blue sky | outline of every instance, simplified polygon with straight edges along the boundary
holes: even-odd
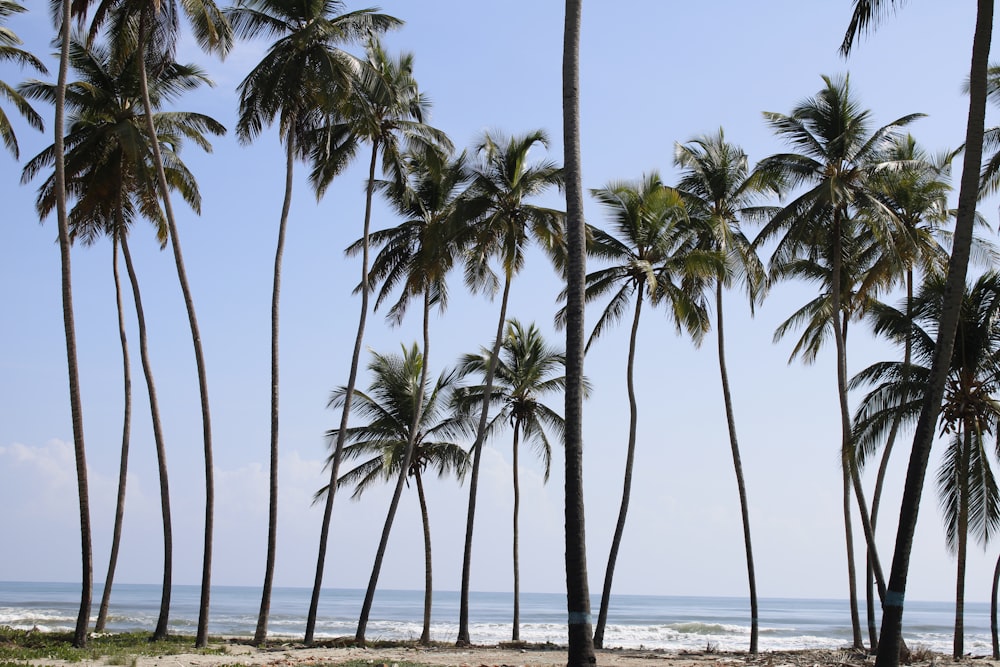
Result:
[[[849,74],[852,88],[879,125],[916,111],[928,114],[911,131],[931,151],[954,147],[964,139],[967,76],[975,3],[910,2],[846,61],[836,53],[851,11],[848,1],[725,1],[713,3],[652,2],[586,3],[582,49],[583,185],[591,188],[656,169],[671,183],[673,143],[724,127],[728,139],[742,145],[753,161],[786,149],[763,122],[761,111],[786,112],[822,87],[821,75]],[[187,145],[183,156],[199,181],[204,200],[200,217],[176,202],[182,244],[202,330],[213,413],[217,491],[215,584],[258,585],[263,573],[267,507],[269,298],[273,253],[283,185],[283,155],[273,128],[251,146],[240,146],[232,133],[215,141],[212,155]],[[786,362],[794,340],[772,343],[774,327],[814,294],[810,286],[783,285],[751,316],[737,292],[727,296],[728,357],[750,500],[759,595],[847,598],[840,501],[839,432],[832,345],[812,366]],[[638,453],[632,505],[614,583],[620,593],[746,595],[741,527],[712,338],[699,349],[676,334],[664,314],[648,310],[640,332]],[[78,535],[54,219],[39,225],[32,205],[37,183],[19,186],[20,165],[5,153],[0,159],[4,224],[0,225],[0,302],[4,307],[0,369],[0,527],[8,547],[0,552],[1,579],[71,581],[78,578]],[[309,502],[323,481],[324,431],[338,422],[326,405],[330,390],[346,381],[359,302],[351,293],[361,267],[342,250],[360,235],[365,174],[360,159],[318,203],[298,165],[282,288],[281,512],[276,585],[310,585],[322,510]],[[515,134],[543,127],[552,140],[546,157],[561,161],[560,75],[562,2],[495,3],[388,0],[381,7],[407,24],[384,39],[390,51],[414,51],[417,79],[434,103],[431,121],[463,148],[489,128]],[[142,226],[132,236],[150,328],[150,346],[165,423],[174,507],[175,582],[197,583],[200,577],[203,486],[197,387],[192,349],[172,259]],[[113,516],[123,393],[108,243],[73,251],[73,279],[92,498],[97,581],[103,578]],[[618,507],[628,421],[625,381],[626,327],[600,339],[588,356],[586,372],[594,387],[585,416],[587,525],[592,589],[599,590]],[[137,333],[129,314],[135,400],[128,504],[119,581],[152,583],[159,579],[160,545],[155,457],[138,360]],[[522,457],[522,590],[559,591],[562,586],[562,457],[556,452],[552,478],[543,487],[538,462]],[[500,437],[485,452],[471,585],[478,590],[510,590],[510,445]],[[389,487],[369,492],[360,503],[338,498],[325,583],[332,587],[364,587],[389,498]],[[432,322],[433,371],[489,342],[499,304],[466,293],[456,274],[449,310]],[[177,58],[202,65],[217,84],[178,103],[235,127],[238,82],[263,55],[266,43],[239,43],[224,63],[210,59],[186,41]],[[909,583],[909,599],[948,600],[954,595],[954,574],[929,476]],[[446,479],[430,490],[437,589],[458,589],[467,490]],[[415,492],[405,494],[380,582],[388,589],[422,586],[422,546]],[[551,321],[561,285],[537,252],[513,288],[510,313],[559,341]],[[415,311],[398,329],[371,317],[366,347],[388,353],[419,337]],[[48,55],[48,11],[31,2],[32,11],[8,22],[34,53]],[[971,552],[967,598],[987,600],[996,546]],[[856,325],[849,341],[849,371],[895,354]],[[888,561],[905,461],[897,456],[878,534]],[[15,118],[24,161],[52,142]],[[395,225],[392,214],[378,205],[373,228]],[[0,77],[13,84],[28,75],[4,64]],[[601,225],[602,212],[588,200],[588,220]],[[995,202],[981,210],[996,227]],[[561,207],[557,193],[543,201]]]

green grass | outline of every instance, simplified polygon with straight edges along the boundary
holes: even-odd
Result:
[[[86,648],[79,649],[72,646],[72,632],[44,632],[16,630],[0,625],[0,667],[23,667],[24,662],[37,659],[56,659],[74,662],[104,658],[111,664],[129,666],[133,664],[135,656],[153,656],[186,653],[225,654],[225,648],[194,649],[194,637],[170,636],[163,641],[151,642],[148,633],[123,633],[89,637]]]

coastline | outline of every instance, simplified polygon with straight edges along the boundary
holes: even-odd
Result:
[[[334,641],[312,646],[276,640],[261,649],[250,645],[248,638],[227,638],[211,643],[212,653],[185,653],[154,656],[135,656],[128,664],[132,667],[288,667],[350,663],[361,663],[378,667],[397,667],[414,664],[441,667],[562,667],[567,661],[567,647],[553,644],[493,645],[475,645],[461,648],[444,645],[420,646],[413,644],[378,645],[366,647],[336,646]],[[598,664],[613,667],[650,667],[652,662],[668,667],[735,667],[741,665],[765,667],[863,667],[874,664],[874,656],[847,648],[835,650],[764,651],[751,658],[746,652],[700,651],[614,648],[596,651]],[[947,662],[987,667],[1000,667],[1000,662],[981,656],[966,656],[962,661],[953,662],[950,656],[929,651],[919,651],[909,664],[919,667],[937,667]],[[120,656],[85,660],[74,663],[64,660],[37,659],[22,663],[44,667],[68,667],[73,664],[97,667],[123,664]]]

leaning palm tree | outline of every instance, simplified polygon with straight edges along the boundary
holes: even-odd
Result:
[[[431,537],[423,477],[428,468],[436,469],[440,478],[453,474],[461,480],[468,466],[468,452],[454,441],[471,433],[471,421],[468,416],[452,409],[451,400],[461,375],[454,370],[443,372],[428,391],[419,385],[428,383],[424,360],[415,342],[409,349],[402,345],[402,355],[383,355],[375,353],[368,367],[373,376],[368,394],[355,390],[354,412],[368,421],[365,425],[346,429],[343,457],[364,461],[341,476],[337,484],[353,484],[355,489],[352,498],[357,499],[368,489],[380,482],[388,482],[402,473],[414,480],[417,490],[423,529],[425,557],[425,594],[423,628],[420,643],[430,644],[432,581]],[[346,398],[346,386],[333,392],[329,405],[340,408]],[[326,432],[330,444],[336,443],[340,435],[338,428]],[[317,493],[316,499],[330,492],[327,485]],[[326,464],[332,463],[332,454]]]
[[[626,375],[626,383],[630,413],[621,504],[605,573],[599,616],[594,632],[594,647],[602,649],[615,567],[628,512],[635,455],[638,415],[634,376],[639,321],[644,303],[658,304],[665,300],[679,331],[684,328],[697,342],[709,327],[707,305],[702,299],[703,291],[696,288],[721,268],[721,254],[712,250],[702,250],[697,247],[702,222],[687,215],[681,193],[663,184],[655,170],[636,181],[613,182],[591,193],[611,216],[611,231],[592,228],[588,254],[611,264],[586,275],[586,301],[592,301],[610,295],[610,300],[596,321],[587,344],[588,349],[600,335],[625,315],[630,303],[634,299]],[[557,324],[563,324],[563,314],[557,314]]]
[[[422,419],[423,395],[430,349],[430,313],[435,304],[442,313],[447,304],[447,276],[459,254],[457,242],[462,220],[461,196],[468,179],[464,153],[452,161],[437,148],[426,148],[404,155],[401,169],[392,180],[379,181],[376,186],[404,219],[398,226],[373,233],[369,242],[381,248],[374,260],[368,281],[382,284],[375,305],[376,311],[398,286],[401,295],[388,312],[387,319],[393,324],[400,324],[410,301],[419,297],[422,302],[422,327],[423,351],[420,355],[423,373],[415,391],[416,396],[408,446],[412,454],[417,455],[418,422]],[[422,643],[430,643],[431,582],[428,550],[427,581],[425,587],[425,607]],[[409,468],[399,466],[399,476],[391,507],[397,505]],[[363,634],[374,591],[371,586],[359,625],[359,634]],[[388,523],[376,559],[380,562],[387,544]],[[364,244],[364,238],[349,248],[348,252],[358,252]]]
[[[205,50],[224,56],[232,45],[232,32],[228,22],[213,0],[159,0],[153,3],[142,0],[99,0],[89,34],[92,41],[104,25],[108,24],[114,52],[117,58],[126,59],[137,55],[140,88],[149,136],[156,136],[148,83],[148,73],[170,65],[180,32],[180,14],[185,14],[190,21],[191,32],[199,46]],[[158,142],[151,142],[153,161],[176,269],[188,317],[196,363],[202,416],[206,493],[201,590],[196,645],[201,648],[207,645],[211,587],[212,545],[214,530],[214,471],[207,375],[199,327],[182,254],[163,157]]]
[[[565,356],[546,343],[537,327],[532,323],[526,329],[517,319],[510,319],[507,323],[498,361],[495,366],[494,386],[487,402],[500,407],[490,423],[499,428],[507,422],[513,429],[512,451],[513,489],[513,581],[514,601],[512,631],[512,641],[519,642],[520,612],[519,526],[520,493],[519,474],[519,453],[521,440],[532,444],[544,467],[543,482],[549,479],[551,460],[551,445],[546,429],[561,439],[564,429],[564,419],[555,411],[540,401],[545,394],[564,391],[565,374],[556,374],[565,368]],[[469,354],[462,357],[459,368],[463,376],[473,373],[484,376],[492,362],[492,351],[483,347],[478,355]],[[487,397],[484,386],[468,388],[467,399],[480,406]]]
[[[161,246],[166,243],[166,228],[156,189],[156,179],[140,97],[136,61],[116,62],[108,49],[73,41],[70,64],[81,78],[67,86],[67,104],[70,110],[70,124],[64,141],[68,194],[76,200],[68,215],[72,238],[91,244],[103,235],[112,237],[118,302],[117,253],[121,245],[130,281],[139,324],[140,352],[149,398],[159,472],[164,544],[164,569],[160,611],[153,638],[160,639],[167,635],[172,573],[172,538],[166,456],[156,392],[148,353],[146,329],[141,297],[127,240],[129,227],[139,215],[154,223]],[[203,114],[176,111],[156,113],[157,139],[162,145],[168,182],[196,211],[200,211],[200,195],[194,178],[177,155],[185,137],[209,151],[211,147],[204,133],[221,134],[225,128]],[[181,94],[209,81],[198,67],[174,65],[160,70],[150,86],[150,97],[157,109]],[[121,531],[128,455],[127,420],[123,440],[118,500],[110,561],[96,629],[101,631],[106,621]],[[22,180],[26,182],[54,162],[54,147],[49,147],[26,164]],[[55,205],[54,175],[47,178],[40,187],[37,203],[41,215],[47,215]],[[57,92],[55,85],[35,82],[22,87],[29,98],[53,101]]]
[[[965,292],[955,349],[950,363],[948,383],[940,419],[940,433],[949,440],[936,478],[945,521],[948,547],[957,555],[956,612],[953,655],[957,661],[964,653],[964,591],[967,544],[970,531],[984,546],[1000,525],[1000,495],[988,459],[986,440],[997,438],[1000,413],[995,397],[1000,390],[1000,274],[991,271],[983,275]],[[858,406],[856,433],[859,447],[869,447],[885,438],[897,423],[914,424],[920,413],[935,348],[935,329],[945,296],[945,280],[942,274],[929,275],[917,296],[907,299],[905,311],[881,306],[875,320],[876,331],[904,344],[909,339],[915,359],[913,363],[884,362],[871,365],[852,379],[852,388],[868,385],[875,386]]]
[[[585,232],[580,144],[579,85],[582,0],[566,0],[563,39],[562,78],[562,104],[566,202],[565,256],[566,294],[566,397],[564,414],[566,422],[565,447],[565,559],[568,623],[568,667],[583,667],[596,664],[592,639],[589,588],[587,571],[583,482],[583,440],[582,429],[584,382],[584,285],[586,269]]]
[[[735,279],[741,279],[747,289],[752,308],[765,279],[764,267],[740,226],[742,221],[755,220],[769,213],[771,209],[756,205],[762,194],[775,189],[775,184],[769,183],[761,172],[750,172],[747,155],[738,147],[725,141],[721,127],[716,135],[699,137],[687,143],[675,145],[674,162],[683,169],[678,189],[687,204],[691,215],[704,217],[700,246],[725,253],[725,269],[715,280],[715,300],[719,366],[731,448],[741,509],[749,585],[751,620],[750,655],[758,653],[758,608],[747,496],[735,424],[735,419],[725,359],[723,319],[723,288],[731,286]]]
[[[977,0],[977,19],[973,37],[969,82],[970,98],[965,140],[965,149],[954,238],[949,266],[947,299],[943,307],[932,377],[914,436],[903,494],[892,565],[888,583],[887,599],[883,601],[881,639],[876,662],[878,667],[895,667],[899,664],[903,605],[910,558],[923,484],[941,404],[946,389],[948,364],[954,344],[971,250],[982,163],[988,64],[993,25],[994,0]],[[854,10],[841,49],[845,57],[850,51],[856,36],[869,31],[895,7],[897,0],[853,0]]]
[[[10,16],[16,13],[24,12],[25,8],[13,0],[0,0],[0,62],[12,61],[47,75],[47,69],[37,57],[19,47],[23,42],[13,31],[3,25]],[[15,88],[0,79],[0,95],[10,101],[31,127],[43,131],[43,121],[41,117]],[[19,159],[19,149],[16,137],[8,117],[2,108],[0,108],[0,138],[13,156]]]
[[[883,255],[881,271],[903,280],[907,296],[912,298],[915,271],[926,275],[946,266],[948,254],[944,246],[950,236],[944,227],[952,213],[947,206],[947,197],[951,190],[949,177],[951,161],[958,152],[945,152],[932,156],[919,146],[910,134],[891,143],[879,159],[885,166],[872,174],[869,184],[878,204],[863,215],[890,216],[898,223],[892,226],[894,252]],[[898,421],[885,440],[872,495],[870,517],[872,532],[876,529],[885,477],[898,430]],[[876,647],[874,575],[869,557],[866,578],[866,601],[872,648]],[[861,449],[856,451],[859,469],[864,466],[872,451]],[[904,344],[904,364],[909,364],[912,356],[909,341]]]
[[[240,84],[240,115],[236,132],[241,142],[250,144],[277,116],[280,136],[286,148],[285,189],[278,229],[277,248],[275,254],[271,312],[270,492],[268,541],[262,598],[254,640],[257,645],[266,641],[276,551],[279,435],[279,308],[282,259],[291,201],[294,162],[308,155],[308,145],[303,145],[303,137],[321,117],[324,109],[332,109],[351,93],[356,65],[354,57],[342,51],[340,47],[399,24],[398,20],[369,9],[344,13],[344,3],[337,0],[317,0],[305,3],[282,0],[241,0],[226,14],[236,34],[249,38],[263,36],[276,39],[262,60]]]
[[[484,394],[491,394],[496,364],[502,340],[512,280],[524,265],[526,248],[533,237],[559,264],[563,261],[562,212],[534,204],[529,201],[552,187],[562,187],[562,169],[552,161],[531,162],[528,155],[535,146],[546,147],[549,140],[543,131],[535,130],[522,135],[507,137],[498,133],[485,132],[477,148],[477,162],[473,165],[468,208],[472,222],[469,230],[465,269],[466,282],[474,290],[495,294],[500,282],[490,265],[490,259],[497,258],[504,275],[499,317],[492,350],[492,362],[486,373]],[[489,404],[483,403],[473,448],[460,600],[460,613],[457,645],[470,644],[469,623],[469,598],[471,575],[471,552],[482,445],[486,434]]]
[[[313,167],[310,179],[321,196],[340,170],[344,154],[351,154],[359,144],[371,144],[364,223],[360,249],[362,255],[361,294],[361,309],[337,443],[334,448],[327,507],[332,510],[332,500],[336,493],[336,485],[365,328],[370,290],[369,264],[371,215],[377,168],[381,157],[382,173],[389,175],[402,171],[403,154],[407,151],[437,150],[447,153],[453,148],[446,134],[424,122],[431,104],[420,91],[413,74],[414,60],[412,54],[404,53],[394,58],[385,51],[377,39],[370,37],[366,47],[367,60],[360,64],[354,94],[344,99],[313,135],[311,156]],[[356,639],[362,643],[388,538],[405,477],[401,475],[389,509],[359,620]],[[313,627],[307,624],[306,641],[311,641]],[[313,598],[318,601],[318,589],[314,587]],[[310,611],[310,619],[314,614],[315,602]]]
[[[863,513],[867,511],[862,496],[851,439],[851,419],[847,399],[847,375],[842,274],[844,270],[845,228],[857,210],[875,208],[879,203],[868,186],[869,176],[880,167],[879,158],[903,127],[921,116],[917,113],[904,116],[873,131],[870,124],[871,111],[862,109],[850,89],[848,77],[834,78],[823,76],[825,85],[816,96],[802,101],[789,115],[765,111],[764,117],[775,133],[801,151],[774,155],[763,160],[759,168],[784,180],[789,187],[807,187],[771,219],[760,232],[756,245],[781,235],[771,261],[772,266],[780,266],[812,252],[812,243],[831,244],[821,254],[829,259],[830,328],[834,334],[841,423],[841,451],[845,498],[844,505],[845,535],[850,543],[850,490],[853,486]],[[848,548],[848,575],[854,647],[863,647],[858,610],[853,550]],[[895,252],[888,244],[895,221],[894,216],[867,216],[865,220],[873,238],[883,244],[885,253]],[[868,521],[863,519],[868,550],[877,571],[877,556]]]

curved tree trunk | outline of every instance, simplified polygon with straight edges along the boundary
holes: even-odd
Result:
[[[519,642],[519,635],[520,608],[519,599],[520,588],[519,571],[519,518],[520,496],[518,467],[519,463],[519,448],[520,420],[516,418],[514,426],[512,451],[513,485],[513,588],[514,598],[512,632],[512,641]]]
[[[146,126],[152,150],[177,273],[189,321],[197,368],[202,416],[206,489],[203,560],[199,616],[195,646],[201,648],[207,646],[209,611],[211,590],[212,542],[214,527],[214,472],[211,431],[211,423],[206,371],[200,333],[193,301],[184,266],[179,238],[160,150],[154,125],[144,58],[138,58],[141,91],[146,119]],[[148,14],[143,13],[140,23],[138,47],[144,50],[148,33]]]
[[[723,310],[723,294],[721,281],[716,281],[716,296],[717,330],[719,366],[735,473],[737,481],[743,527],[748,576],[751,613],[751,629],[749,653],[752,657],[758,655],[758,639],[759,635],[758,606],[749,517],[748,502],[735,424],[735,420],[725,356]]]
[[[64,150],[63,133],[65,128],[64,115],[66,84],[69,62],[71,0],[62,0],[57,26],[60,38],[60,60],[55,108],[54,130],[55,178],[56,202],[61,270],[61,292],[65,342],[66,346],[71,415],[74,443],[81,536],[81,600],[72,644],[80,649],[86,645],[93,590],[93,570],[89,494],[83,426],[83,419],[72,299],[71,278],[70,243],[66,202]]]
[[[870,523],[873,536],[877,526],[877,518],[889,462],[901,421],[901,415],[897,415],[893,420],[883,453],[881,457],[871,504]],[[874,604],[874,576],[871,559],[869,554],[866,582],[868,606],[868,620],[872,651],[877,651],[878,647],[876,623]],[[904,345],[904,363],[903,372],[904,394],[908,396],[909,369],[912,362],[912,334],[908,331]],[[911,268],[906,275],[906,301],[907,321],[912,323],[913,273]],[[880,600],[884,600],[884,590],[880,594]]]
[[[317,564],[304,640],[307,645],[313,643],[325,562],[333,506],[338,484],[339,472],[348,424],[353,395],[355,390],[360,357],[366,323],[370,290],[369,271],[370,244],[369,239],[372,201],[379,143],[377,138],[373,143],[369,169],[369,176],[366,193],[366,205],[362,244],[361,308],[349,375],[337,439],[334,449],[331,472],[320,535]]]
[[[154,641],[167,637],[172,586],[172,526],[170,506],[168,472],[165,446],[156,390],[148,350],[148,337],[140,291],[126,236],[122,236],[121,243],[133,295],[137,318],[140,348],[140,357],[146,383],[157,459],[160,494],[163,537],[164,559],[160,610],[153,636]]]
[[[565,561],[568,622],[568,667],[585,667],[596,664],[592,634],[586,552],[583,470],[584,327],[586,258],[581,159],[580,151],[579,82],[579,64],[582,0],[566,0],[563,44],[562,77],[563,138],[566,205],[567,260],[566,275],[566,359],[565,418]]]
[[[944,303],[938,327],[938,337],[927,391],[915,431],[904,487],[892,564],[882,618],[881,639],[875,667],[898,667],[899,659],[902,619],[909,562],[925,475],[946,381],[948,367],[953,351],[962,296],[965,288],[979,186],[987,91],[987,73],[993,22],[994,0],[978,0],[976,25],[972,50],[969,92],[970,99],[964,157],[955,230]]]
[[[429,292],[425,290],[423,304],[423,354],[420,381],[415,394],[413,413],[408,440],[401,468],[390,504],[359,619],[355,640],[361,645],[365,645],[365,633],[384,556],[395,515],[409,470],[422,416],[424,391],[428,379],[430,298]]]
[[[422,634],[419,641],[420,645],[429,645],[433,595],[432,578],[432,562],[431,537],[426,499],[419,467],[416,467],[414,474],[420,507],[424,541],[425,563],[425,585]]]
[[[629,430],[621,505],[611,545],[605,576],[598,620],[593,641],[595,648],[603,648],[603,640],[607,619],[614,571],[626,520],[630,496],[636,442],[637,420],[637,404],[634,383],[634,366],[638,328],[646,281],[640,281],[636,288],[636,303],[630,337],[627,365],[627,388],[630,412]]]
[[[842,251],[842,232],[840,211],[835,209],[833,225],[833,253],[831,267],[832,326],[836,344],[838,392],[842,431],[841,449],[843,488],[843,509],[844,515],[849,587],[850,610],[852,625],[853,648],[858,649],[864,648],[860,624],[850,505],[853,452],[852,430],[847,397],[846,348],[845,335],[841,322],[842,317],[846,318],[846,314],[842,314],[843,306],[841,299]]]
[[[122,439],[116,508],[108,570],[105,578],[98,616],[95,626],[95,632],[104,632],[106,625],[110,599],[120,546],[126,493],[130,434],[132,400],[130,362],[123,306],[121,283],[118,261],[118,230],[113,234],[113,259],[112,263],[120,339],[122,348],[124,401]]]
[[[493,382],[503,336],[503,328],[505,323],[511,283],[511,276],[507,275],[505,279],[497,330],[484,384],[484,401],[477,430],[477,436],[472,449],[473,462],[470,480],[466,532],[463,555],[463,566],[460,599],[460,614],[458,636],[456,646],[467,646],[471,643],[469,629],[469,603],[472,543],[482,446],[485,436],[488,419],[489,402],[488,398],[492,393]]]
[[[287,223],[289,215],[292,193],[295,140],[294,132],[290,130],[286,138],[286,181],[274,265],[271,316],[271,402],[269,504],[268,543],[261,605],[253,643],[258,646],[266,642],[272,586],[275,565],[277,530],[279,442],[279,312],[281,269]]]

